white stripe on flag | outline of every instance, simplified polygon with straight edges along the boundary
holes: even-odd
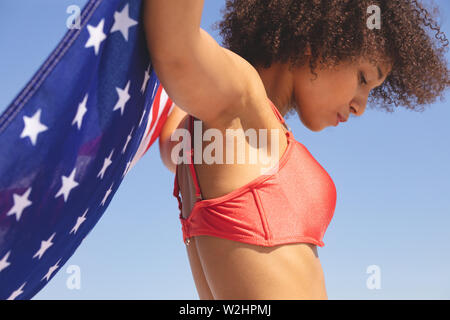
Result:
[[[148,145],[151,140],[152,140],[154,131],[158,125],[161,115],[164,110],[169,98],[163,87],[160,93],[160,101],[159,105],[154,104],[150,111],[151,114],[148,117],[148,121],[147,121],[145,133],[137,151],[133,159],[129,170],[140,160],[145,153]],[[155,114],[156,114],[156,121],[154,121],[153,125],[154,126],[150,127],[152,121]],[[169,112],[174,108],[174,102],[171,106]],[[156,95],[154,102],[158,99]]]

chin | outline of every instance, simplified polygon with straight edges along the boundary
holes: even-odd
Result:
[[[315,132],[319,132],[323,130],[325,128],[321,125],[313,122],[314,121],[308,121],[310,120],[306,119],[299,114],[299,118],[302,123],[305,127],[311,131]]]
[[[323,130],[325,128],[323,127],[309,127],[307,128],[314,132],[319,132]]]

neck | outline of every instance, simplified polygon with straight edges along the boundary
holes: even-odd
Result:
[[[290,110],[292,105],[293,91],[294,86],[292,74],[288,69],[287,64],[273,63],[269,68],[255,67],[260,76],[265,88],[268,97],[273,103],[281,114],[283,117]]]

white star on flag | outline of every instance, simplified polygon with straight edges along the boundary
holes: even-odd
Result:
[[[23,293],[23,290],[22,290],[26,284],[26,282],[24,283],[19,287],[21,288],[19,288],[11,294],[9,298],[6,299],[8,300],[15,300],[17,297],[18,296]]]
[[[8,262],[8,258],[9,256],[11,251],[10,251],[8,252],[7,252],[5,256],[0,260],[0,272],[9,266],[11,264]]]
[[[144,92],[147,86],[147,84],[150,78],[150,66],[151,66],[150,64],[145,72],[144,76],[144,80],[143,84],[141,88],[141,93],[145,93]]]
[[[129,142],[132,138],[132,132],[134,131],[134,127],[133,127],[130,133],[127,137],[127,140],[122,150],[122,154],[124,154],[127,148]]]
[[[23,118],[25,125],[20,137],[21,138],[29,137],[31,141],[32,145],[36,145],[36,142],[38,134],[47,130],[48,130],[48,127],[44,125],[40,122],[41,110],[40,108],[31,118],[26,116],[23,117]]]
[[[73,120],[72,124],[73,126],[76,122],[79,130],[80,129],[82,124],[83,118],[85,114],[87,111],[86,105],[87,103],[88,95],[86,94],[82,102],[79,104],[76,116],[75,117]]]
[[[39,258],[37,259],[41,259],[41,258],[48,248],[54,244],[51,242],[54,237],[56,233],[53,233],[49,239],[44,241],[41,241],[41,246],[39,250],[37,251],[33,257],[34,259],[37,255]]]
[[[116,31],[120,31],[127,42],[128,40],[128,36],[129,28],[133,26],[138,24],[138,22],[134,20],[129,17],[129,6],[127,3],[121,12],[115,12],[114,17],[114,23],[112,27],[111,32],[112,33]]]
[[[132,162],[133,161],[129,161],[128,160],[127,165],[124,172],[123,173],[122,178],[125,177],[125,174],[126,176],[130,168],[130,166]]]
[[[62,194],[64,197],[64,202],[67,202],[67,198],[68,198],[71,191],[71,190],[79,185],[79,183],[74,180],[74,179],[76,172],[76,168],[74,168],[71,173],[69,177],[64,176],[60,177],[62,178],[62,185],[55,197],[56,198]]]
[[[104,163],[102,168],[100,172],[98,173],[97,177],[101,176],[100,177],[100,179],[103,179],[104,173],[105,175],[106,170],[112,163],[111,159],[114,152],[114,149],[113,149],[110,154],[109,157],[104,159]]]
[[[109,195],[112,191],[112,189],[113,183],[111,186],[107,191],[101,203],[102,207],[104,205]]]
[[[129,90],[130,85],[130,81],[129,80],[125,88],[123,89],[116,87],[116,90],[119,96],[119,98],[115,106],[114,107],[113,111],[120,109],[121,111],[121,115],[123,115],[124,109],[126,104],[130,98],[130,96],[128,92]]]
[[[83,215],[78,217],[77,220],[76,225],[74,226],[69,234],[73,233],[75,234],[78,230],[78,229],[82,223],[86,220],[86,215],[89,209],[86,209],[86,210]]]
[[[106,36],[103,31],[104,25],[104,19],[102,19],[99,24],[95,27],[91,26],[92,25],[87,25],[87,27],[89,34],[89,38],[85,45],[85,48],[94,47],[95,53],[95,55],[98,55],[99,50],[101,42],[105,40]]]
[[[7,216],[15,214],[16,216],[16,221],[19,221],[23,212],[25,208],[29,207],[32,203],[28,198],[32,189],[31,187],[27,189],[27,190],[23,195],[13,194],[14,204],[12,208],[8,211]]]
[[[56,264],[54,266],[50,267],[47,273],[41,280],[41,281],[46,278],[48,282],[50,278],[54,271],[59,268],[59,265],[58,264],[61,260],[62,259],[58,260]]]

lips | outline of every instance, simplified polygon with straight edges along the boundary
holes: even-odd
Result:
[[[347,120],[349,119],[345,118],[338,113],[338,116],[339,122],[347,122]]]

